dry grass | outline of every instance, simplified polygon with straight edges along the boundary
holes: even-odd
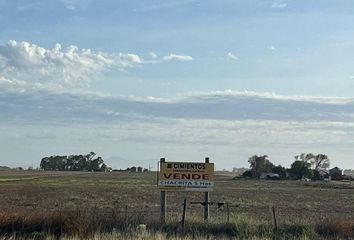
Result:
[[[329,219],[321,223],[317,224],[316,229],[317,232],[322,236],[335,238],[339,238],[354,239],[354,224],[351,222],[341,219]]]
[[[199,201],[203,199],[201,193],[168,192],[168,215],[169,223],[164,230],[159,224],[159,192],[156,186],[156,173],[135,174],[118,172],[108,173],[41,172],[30,171],[0,172],[0,232],[11,237],[13,233],[22,234],[35,234],[38,240],[44,233],[48,236],[65,236],[69,238],[80,236],[96,239],[99,234],[102,239],[110,239],[111,235],[130,234],[132,239],[145,239],[144,235],[157,239],[174,238],[173,233],[177,232],[176,222],[180,221],[183,199],[190,201]],[[216,175],[215,191],[211,193],[211,200],[217,202],[230,202],[231,225],[226,225],[225,205],[219,208],[212,204],[210,225],[202,224],[202,205],[187,205],[187,219],[189,223],[186,238],[198,237],[202,239],[208,236],[228,237],[243,236],[268,239],[274,236],[270,206],[276,206],[279,230],[276,234],[280,239],[323,238],[353,238],[354,206],[354,184],[350,182],[340,183],[333,182],[329,183],[316,182],[308,183],[293,181],[256,181],[234,180],[228,175]],[[130,231],[139,223],[148,224],[148,230],[143,236]],[[125,206],[128,206],[128,218],[125,215]],[[130,228],[125,228],[128,220]]]

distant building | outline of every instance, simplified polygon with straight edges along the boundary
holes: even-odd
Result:
[[[148,169],[144,169],[144,168],[140,166],[136,167],[135,166],[128,168],[124,171],[131,172],[136,172],[140,173],[149,171]]]
[[[232,172],[237,174],[241,175],[248,170],[250,169],[247,168],[233,168]]]
[[[342,180],[343,178],[343,170],[337,167],[333,168],[329,170],[329,174],[331,178],[331,180]]]
[[[354,180],[353,176],[349,175],[344,175],[342,176],[343,180]]]
[[[262,173],[260,177],[260,179],[269,179],[267,180],[274,179],[280,179],[280,178],[279,174],[273,173]]]
[[[354,170],[350,169],[347,169],[343,171],[343,174],[349,176],[354,176]]]

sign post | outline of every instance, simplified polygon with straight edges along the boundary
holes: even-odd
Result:
[[[209,217],[209,193],[212,189],[214,185],[213,176],[214,178],[214,163],[209,163],[209,158],[205,158],[205,162],[166,162],[164,158],[160,158],[160,167],[158,175],[158,186],[161,191],[160,196],[161,218],[161,224],[165,223],[166,217],[166,191],[197,191],[204,192],[204,220],[207,221]]]
[[[209,193],[208,191],[204,193],[204,204],[205,202],[204,209],[204,220],[207,221],[208,221],[209,215]],[[209,159],[207,156],[205,159],[205,163],[209,163]]]
[[[161,215],[160,218],[161,224],[165,224],[166,220],[166,191],[161,191],[160,194],[160,209],[161,207],[160,211]],[[161,171],[161,167],[165,162],[165,158],[161,158],[160,161],[160,169]]]

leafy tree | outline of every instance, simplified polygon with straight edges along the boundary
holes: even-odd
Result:
[[[252,178],[253,176],[252,171],[250,170],[245,171],[242,175],[242,177],[247,178]]]
[[[276,166],[274,166],[271,171],[273,173],[278,174],[281,179],[285,179],[287,176],[287,172],[286,168],[280,165]]]
[[[323,179],[323,178],[319,171],[317,170],[313,170],[313,175],[312,180],[319,180]]]
[[[89,161],[89,169],[87,170],[92,171],[100,171],[101,169],[101,167],[103,163],[103,159],[100,157],[98,157],[98,158],[90,160]]]
[[[100,168],[100,171],[107,171],[105,170],[109,167],[105,164],[103,162]]]
[[[46,169],[50,169],[51,168],[50,163],[50,159],[48,157],[44,157],[44,159],[43,157],[40,164],[40,168],[46,170]]]
[[[322,169],[324,170],[328,168],[330,165],[330,161],[327,155],[323,154],[319,154],[315,155],[311,153],[302,153],[299,155],[294,156],[296,161],[302,161],[306,162],[311,163],[312,166],[314,170],[318,171]]]
[[[103,159],[100,157],[95,158],[96,154],[97,153],[91,152],[89,154],[83,155],[57,156],[53,156],[47,157],[42,158],[40,165],[40,168],[44,170],[59,171],[104,171],[108,167],[104,163]]]
[[[88,170],[87,162],[85,157],[83,156],[85,155],[74,155],[74,160],[75,164],[74,166],[74,170],[79,171],[84,171]]]
[[[269,157],[267,155],[259,156],[255,155],[251,157],[250,157],[248,161],[250,164],[252,175],[253,178],[259,178],[262,173],[271,172],[271,171],[274,166],[273,162],[272,164],[267,158]]]
[[[290,167],[289,172],[292,178],[298,179],[307,178],[311,178],[313,174],[313,172],[311,169],[311,163],[303,161],[297,160],[291,164],[291,169]]]
[[[41,160],[40,167],[42,169],[48,170],[61,171],[65,170],[66,158],[66,156],[53,156],[49,157],[46,157]]]

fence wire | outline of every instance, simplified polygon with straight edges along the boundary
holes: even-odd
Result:
[[[235,221],[238,219],[251,219],[259,221],[273,222],[272,208],[274,207],[276,216],[280,223],[315,223],[326,220],[345,219],[354,223],[354,212],[344,209],[314,209],[302,207],[296,208],[297,207],[262,205],[257,205],[253,206],[240,203],[217,203],[209,205],[210,221],[215,220],[219,222]],[[56,209],[46,209],[40,208],[34,209],[0,208],[0,211],[14,212],[27,215],[34,214],[57,214],[64,215],[68,214],[107,216],[119,216],[126,219],[152,219],[157,221],[160,217],[160,206],[156,205],[152,206],[145,205],[144,207],[132,207],[127,204],[119,207],[111,208],[102,208],[94,207],[90,208]],[[204,203],[198,204],[187,202],[186,211],[186,220],[203,220]],[[172,206],[167,205],[167,220],[178,220],[182,218],[183,203]]]

